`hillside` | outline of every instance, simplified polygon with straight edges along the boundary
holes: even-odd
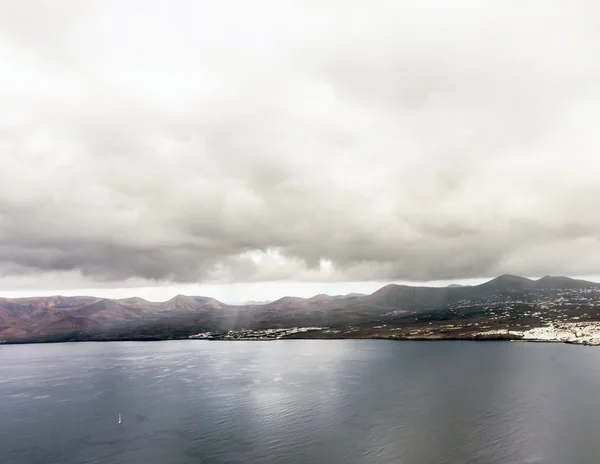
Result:
[[[328,329],[312,332],[309,336],[330,337],[381,337],[385,338],[440,337],[473,338],[486,331],[528,329],[572,321],[600,321],[600,284],[563,277],[547,276],[537,280],[508,275],[503,275],[479,285],[469,286],[425,287],[390,284],[369,295],[353,294],[332,296],[321,294],[309,298],[287,297],[266,304],[238,306],[228,305],[209,297],[178,295],[162,304],[135,297],[115,300],[83,296],[73,297],[0,298],[0,341],[9,342],[186,338],[201,331],[223,333],[229,331],[278,329],[296,327],[324,327]]]

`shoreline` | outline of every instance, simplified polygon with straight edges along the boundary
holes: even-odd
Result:
[[[408,341],[431,342],[456,341],[467,342],[509,342],[532,343],[566,344],[584,346],[598,346],[597,344],[567,340],[533,339],[498,337],[483,337],[479,338],[461,337],[356,337],[298,337],[263,339],[252,338],[244,339],[201,339],[195,338],[184,337],[180,338],[157,338],[153,339],[143,338],[131,338],[96,340],[50,340],[28,341],[1,341],[0,346],[71,343],[102,343],[125,342],[153,342],[176,341],[199,341],[208,342],[212,341],[225,342],[237,342],[241,341],[262,342],[284,341],[297,340],[328,340],[332,341],[345,340],[379,340],[404,342]]]

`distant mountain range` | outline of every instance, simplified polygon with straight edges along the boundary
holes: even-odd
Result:
[[[145,340],[186,338],[200,332],[219,332],[300,327],[320,327],[324,330],[311,332],[311,337],[332,338],[478,338],[482,331],[529,329],[544,326],[551,322],[580,321],[600,321],[600,284],[566,277],[547,276],[537,280],[511,275],[503,275],[483,284],[470,286],[425,287],[390,284],[369,295],[355,294],[332,296],[321,294],[310,298],[286,297],[272,302],[239,306],[225,304],[210,297],[178,295],[165,302],[151,302],[141,298],[109,299],[85,296],[71,297],[56,296],[23,298],[0,298],[0,342],[42,342],[76,340]]]

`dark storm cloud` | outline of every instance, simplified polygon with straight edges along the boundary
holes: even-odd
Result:
[[[593,2],[469,1],[456,4],[434,0],[399,2],[168,2],[42,2],[0,2],[0,273],[5,276],[79,273],[91,281],[207,281],[456,279],[508,272],[532,275],[598,273],[599,269],[600,141],[595,125],[600,113],[598,6]]]

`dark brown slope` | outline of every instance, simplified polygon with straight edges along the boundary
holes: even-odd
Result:
[[[45,340],[59,337],[90,336],[97,333],[108,334],[115,332],[131,331],[138,327],[153,323],[159,323],[172,319],[180,322],[184,315],[197,314],[220,310],[227,306],[214,299],[206,297],[190,297],[179,295],[164,303],[150,302],[140,298],[131,298],[114,300],[89,297],[60,297],[0,299],[0,341],[26,341]]]

